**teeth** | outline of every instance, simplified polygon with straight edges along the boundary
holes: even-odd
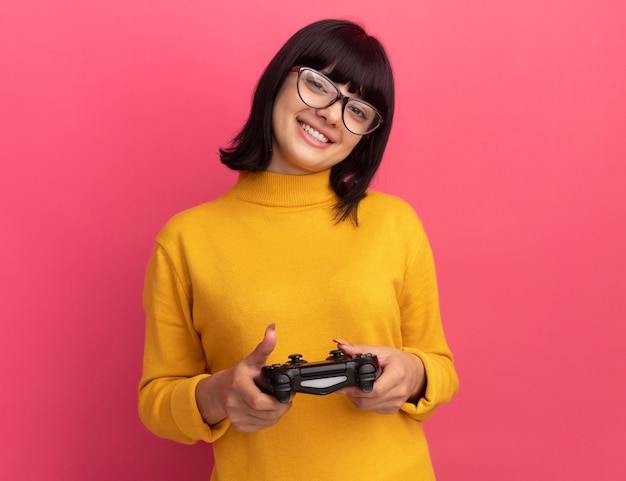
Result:
[[[300,122],[300,126],[311,136],[317,140],[321,142],[328,143],[329,139],[319,132],[308,125]]]

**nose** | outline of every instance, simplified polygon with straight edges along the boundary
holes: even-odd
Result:
[[[342,122],[343,106],[343,102],[338,98],[337,101],[327,107],[319,109],[315,109],[317,116],[324,118],[326,122],[332,125],[341,125],[343,121]]]

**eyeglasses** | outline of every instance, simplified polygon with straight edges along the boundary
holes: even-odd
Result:
[[[293,72],[298,72],[297,91],[302,101],[309,107],[316,109],[326,108],[341,100],[343,104],[342,113],[342,119],[345,126],[351,133],[358,135],[366,135],[377,129],[383,122],[383,115],[374,107],[365,101],[345,96],[333,81],[323,74],[313,69],[306,67],[299,66],[291,68]]]

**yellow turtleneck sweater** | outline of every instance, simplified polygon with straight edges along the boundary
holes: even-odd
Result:
[[[434,477],[422,424],[438,405],[452,399],[459,384],[441,324],[433,258],[422,225],[409,205],[394,197],[370,191],[358,207],[359,227],[348,221],[337,224],[332,218],[335,198],[328,171],[304,176],[242,172],[236,185],[221,198],[178,214],[161,231],[147,269],[144,302],[147,319],[143,377],[140,384],[139,411],[144,424],[157,435],[187,444],[201,440],[213,443],[215,459],[212,481],[373,480],[430,480]],[[322,396],[296,394],[291,410],[274,426],[252,433],[236,433],[227,419],[212,427],[205,425],[195,402],[195,386],[210,373],[232,367],[255,348],[270,322],[275,322],[279,342],[268,363],[284,363],[290,353],[302,353],[308,361],[323,360],[335,346],[331,339],[338,338],[353,343],[390,346],[413,353],[423,360],[427,377],[426,395],[416,404],[407,403],[393,416],[357,410],[345,396],[333,394]]]

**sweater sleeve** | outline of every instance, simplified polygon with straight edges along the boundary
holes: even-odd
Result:
[[[139,415],[145,426],[158,436],[190,445],[200,440],[212,442],[221,437],[228,428],[229,421],[225,420],[210,428],[204,421],[197,406],[195,393],[198,383],[209,375],[206,371],[206,361],[199,335],[193,325],[191,304],[192,300],[190,283],[181,266],[177,266],[162,246],[157,243],[149,261],[146,274],[143,300],[146,319],[143,372],[139,388]]]
[[[446,341],[440,315],[438,290],[434,262],[431,247],[420,223],[418,222],[417,241],[407,266],[404,282],[400,297],[400,304],[402,323],[403,350],[420,357],[424,365],[427,379],[425,394],[416,404],[404,403],[402,410],[415,419],[421,421],[429,418],[438,406],[451,400],[458,390],[458,378],[453,362],[453,357]]]

